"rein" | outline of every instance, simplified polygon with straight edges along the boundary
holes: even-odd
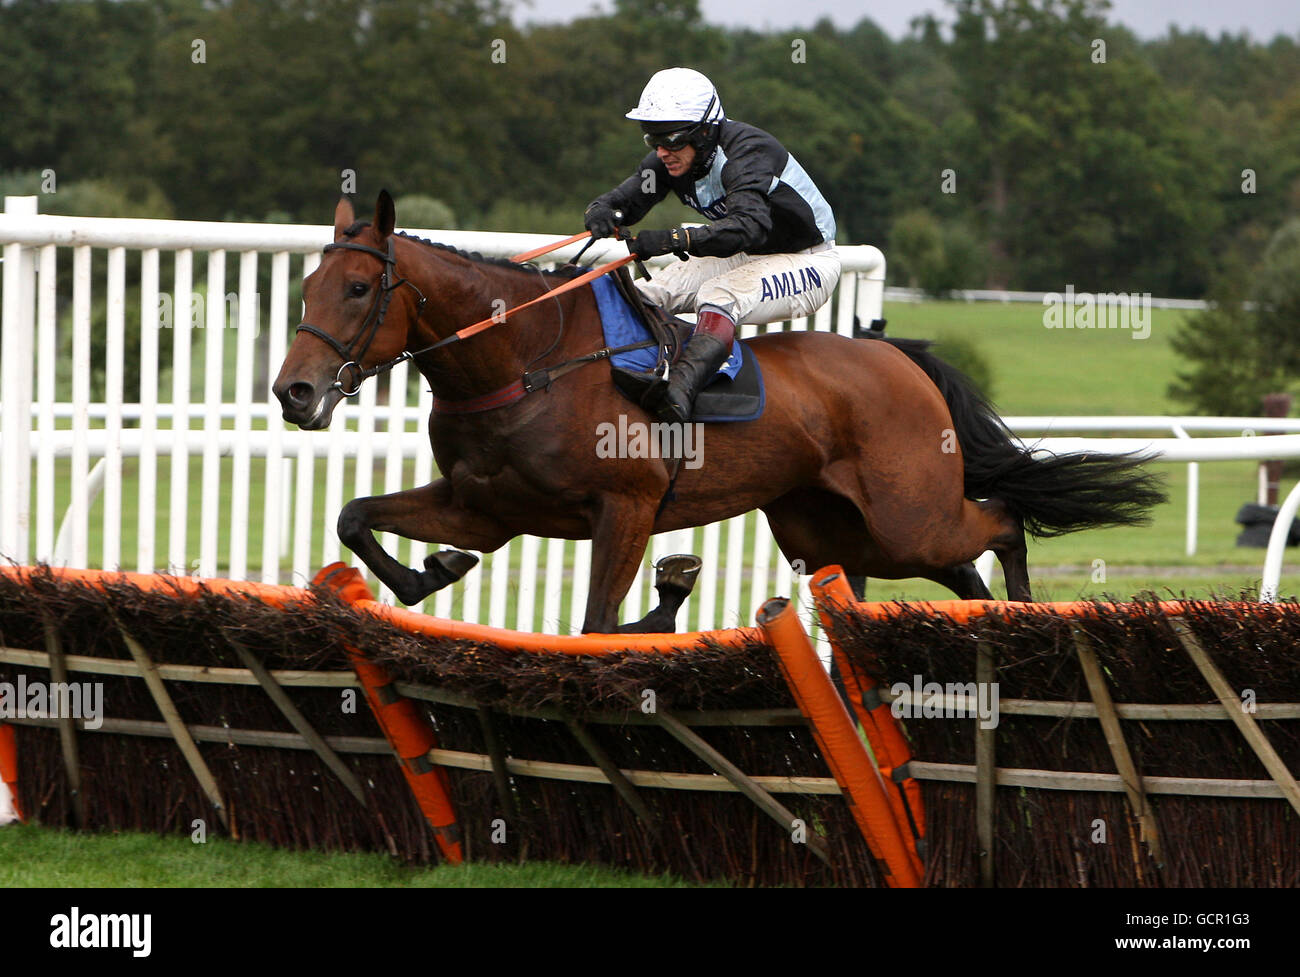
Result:
[[[522,263],[559,249],[565,246],[592,236],[588,230],[557,241],[513,256],[508,260],[518,263]],[[578,257],[582,254],[580,250]]]
[[[503,322],[516,313],[579,287],[637,259],[633,254],[607,262],[531,300],[463,328],[422,349],[403,352],[389,360],[369,368],[362,368],[360,362],[381,328],[393,294],[402,284],[411,287],[418,295],[417,322],[428,300],[413,282],[396,276],[395,239],[389,236],[387,253],[364,245],[348,242],[337,242],[326,245],[322,251],[355,250],[378,257],[384,264],[380,282],[381,290],[357,334],[345,345],[319,328],[304,321],[298,325],[296,332],[306,332],[328,344],[343,361],[332,387],[347,397],[355,396],[366,379],[388,372],[401,363],[467,338]],[[579,366],[617,353],[652,345],[648,342],[615,349],[605,348],[551,370],[543,369],[530,373],[503,390],[464,402],[435,401],[435,408],[449,413],[469,413],[501,406],[537,389],[548,387],[553,380]],[[591,236],[588,231],[513,257],[511,261],[522,262]],[[356,379],[349,390],[344,385],[344,374],[352,370]]]

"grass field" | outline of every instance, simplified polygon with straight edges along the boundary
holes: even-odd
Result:
[[[1120,329],[1086,330],[1044,328],[1042,306],[1032,303],[919,302],[886,304],[885,312],[888,335],[932,339],[941,345],[945,340],[962,339],[975,343],[993,366],[993,398],[1000,412],[1007,415],[1049,414],[1060,415],[1185,414],[1167,399],[1166,388],[1180,366],[1169,341],[1188,313],[1177,310],[1152,309],[1150,336],[1137,340],[1133,331]]]
[[[671,876],[645,876],[599,866],[533,862],[505,865],[467,864],[427,868],[406,866],[383,854],[295,852],[249,842],[233,842],[215,836],[198,845],[183,837],[136,834],[82,834],[31,825],[10,825],[0,829],[0,889],[24,887],[63,887],[86,888],[142,887],[387,888],[598,888],[695,887]]]

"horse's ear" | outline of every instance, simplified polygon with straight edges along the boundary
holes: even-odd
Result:
[[[378,196],[373,226],[381,239],[386,239],[395,230],[395,207],[393,199],[386,189],[382,189]]]
[[[354,223],[356,219],[351,201],[346,196],[341,198],[336,207],[334,232],[336,239],[344,237],[344,231]]]

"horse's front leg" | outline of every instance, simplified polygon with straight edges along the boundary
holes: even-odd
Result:
[[[455,550],[440,551],[425,558],[423,571],[409,568],[392,557],[379,545],[374,532],[391,532],[403,537],[431,543],[440,542],[482,551],[496,550],[514,535],[489,517],[456,504],[447,479],[440,479],[426,486],[386,495],[355,499],[343,507],[337,523],[338,536],[394,594],[404,605],[418,604],[430,594],[460,579],[477,563],[477,557]]]

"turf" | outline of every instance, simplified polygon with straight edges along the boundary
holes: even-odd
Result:
[[[1187,411],[1167,401],[1166,389],[1180,365],[1169,341],[1188,312],[1152,308],[1150,336],[1137,340],[1135,331],[1120,329],[1090,330],[1048,329],[1043,324],[1044,307],[1033,303],[922,302],[886,304],[887,333],[892,336],[933,339],[941,345],[946,340],[962,339],[974,342],[993,369],[993,398],[1003,414],[1101,415],[1180,414]]]
[[[25,887],[109,888],[114,887],[258,887],[281,888],[383,887],[392,888],[607,888],[694,887],[672,876],[646,876],[599,866],[533,862],[511,865],[484,865],[469,863],[459,866],[409,867],[383,854],[299,852],[212,837],[200,845],[182,837],[164,837],[142,834],[81,834],[32,825],[10,825],[0,829],[0,888]]]

